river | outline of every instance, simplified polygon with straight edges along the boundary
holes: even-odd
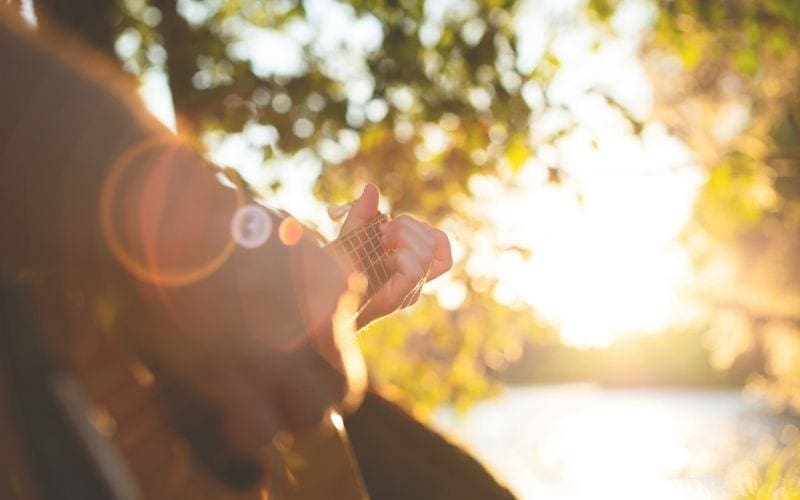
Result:
[[[797,421],[774,413],[761,401],[738,390],[682,389],[610,389],[583,384],[509,388],[499,397],[479,403],[462,416],[447,407],[435,415],[435,426],[469,448],[523,499],[721,499],[735,496],[761,456],[782,441],[798,439]]]

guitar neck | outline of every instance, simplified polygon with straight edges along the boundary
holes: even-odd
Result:
[[[384,214],[379,214],[365,224],[341,236],[328,246],[352,268],[364,274],[368,282],[367,294],[371,297],[390,277],[390,273],[386,268],[385,259],[390,255],[382,243],[380,225],[388,221],[388,216]]]

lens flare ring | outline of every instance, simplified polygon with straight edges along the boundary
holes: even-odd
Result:
[[[142,281],[162,286],[178,287],[196,282],[210,275],[221,267],[236,247],[236,241],[231,237],[222,249],[203,264],[191,269],[171,272],[155,269],[153,265],[140,261],[125,248],[116,232],[112,215],[112,208],[120,180],[127,168],[132,167],[137,159],[160,148],[164,150],[161,157],[175,154],[182,146],[171,137],[159,136],[141,142],[127,150],[112,164],[101,189],[98,210],[102,235],[112,255],[127,271]],[[237,182],[235,191],[237,210],[243,207],[246,201],[244,186]]]
[[[272,223],[271,219],[264,208],[256,204],[248,204],[238,208],[231,219],[230,229],[233,240],[242,247],[249,249],[257,248],[264,244],[269,238],[272,232]]]

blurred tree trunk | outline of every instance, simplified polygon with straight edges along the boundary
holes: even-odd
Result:
[[[153,0],[152,5],[161,10],[162,20],[158,30],[163,39],[164,48],[167,53],[166,70],[176,116],[178,132],[191,135],[194,130],[190,119],[181,120],[181,117],[188,118],[188,111],[187,106],[195,90],[192,85],[192,77],[196,70],[196,61],[190,56],[196,48],[192,46],[200,41],[195,30],[177,13],[175,0]]]

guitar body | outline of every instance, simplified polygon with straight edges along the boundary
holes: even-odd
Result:
[[[89,294],[75,292],[66,299],[71,303],[67,316],[41,312],[63,310],[59,294],[39,292],[58,288],[34,283],[34,286],[12,287],[26,290],[21,306],[13,304],[8,293],[3,296],[3,323],[6,334],[27,342],[37,338],[37,348],[21,348],[12,342],[6,353],[22,351],[35,357],[11,354],[13,369],[8,385],[23,391],[47,392],[52,409],[70,437],[59,447],[80,449],[87,465],[83,470],[106,490],[110,499],[287,499],[306,500],[323,499],[360,500],[368,497],[339,415],[331,411],[318,429],[301,435],[290,436],[280,433],[273,446],[265,451],[268,473],[260,474],[259,466],[231,455],[219,437],[213,416],[174,385],[156,375],[141,362],[108,324],[113,316],[112,305],[86,298]],[[58,483],[59,479],[46,471],[60,470],[59,454],[34,449],[31,462],[41,471],[34,476],[45,482]],[[15,399],[11,407],[19,407],[18,421],[26,421],[25,406]],[[26,370],[37,369],[38,387],[31,387]],[[49,430],[27,430],[27,435],[47,435]],[[69,491],[61,491],[57,498],[72,498]],[[359,262],[359,254],[353,254],[350,262]],[[372,237],[378,235],[375,222]],[[56,483],[50,490],[60,490]],[[54,497],[46,492],[44,498]]]
[[[107,443],[109,448],[95,457],[99,463],[117,462],[116,468],[129,471],[130,478],[117,477],[117,484],[129,489],[134,483],[140,494],[129,498],[200,499],[287,499],[305,500],[337,498],[351,500],[366,498],[363,482],[348,443],[339,416],[331,413],[318,430],[296,437],[288,450],[270,449],[269,471],[256,486],[240,491],[220,480],[198,454],[181,423],[175,421],[174,413],[156,378],[142,365],[131,358],[125,348],[108,339],[99,339],[98,344],[87,351],[75,365],[75,376],[85,391],[90,408],[85,408],[85,421],[73,424],[86,426],[86,432]],[[67,380],[61,379],[56,387],[67,407],[74,401],[77,410],[81,405],[80,400],[65,398],[64,384]],[[225,453],[222,448],[212,448],[211,452]],[[213,432],[213,428],[207,427],[199,432]]]

